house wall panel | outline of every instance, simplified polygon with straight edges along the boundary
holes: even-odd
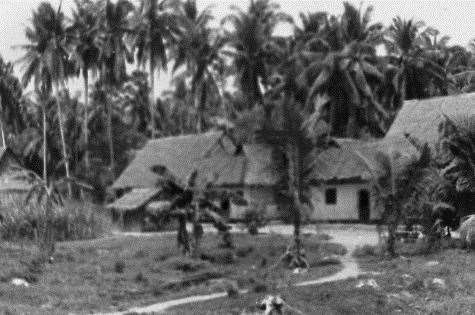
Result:
[[[365,189],[370,192],[370,220],[377,219],[379,211],[375,208],[374,195],[372,191],[370,183],[347,183],[349,184],[344,184],[311,186],[310,188],[313,211],[310,219],[315,220],[359,220],[359,191]],[[336,204],[326,204],[325,199],[325,191],[329,188],[336,188],[337,192],[337,197]]]

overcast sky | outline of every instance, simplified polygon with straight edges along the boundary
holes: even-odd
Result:
[[[405,19],[413,18],[425,21],[427,25],[433,26],[443,34],[449,35],[452,39],[451,44],[467,45],[470,39],[475,38],[475,0],[439,1],[417,0],[391,1],[372,0],[374,1],[364,1],[363,5],[374,5],[373,22],[382,22],[386,25],[390,24],[393,17],[398,15]],[[22,51],[11,47],[25,43],[24,28],[28,25],[32,10],[36,8],[43,0],[0,0],[0,53],[5,60],[16,61],[22,55]],[[281,6],[282,10],[293,16],[297,22],[299,12],[327,11],[332,14],[341,14],[343,6],[342,1],[316,0],[276,0]],[[246,8],[249,2],[245,0],[238,1],[226,0],[196,0],[200,9],[211,5],[217,21],[228,14],[230,5]],[[73,4],[73,0],[62,0],[67,13]],[[278,31],[282,34],[292,31],[290,26],[282,26]],[[162,76],[161,83],[162,88],[167,82],[166,76]],[[52,5],[58,6],[60,0],[51,0]],[[349,1],[358,5],[362,1]]]

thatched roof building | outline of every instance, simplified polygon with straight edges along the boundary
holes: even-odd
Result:
[[[475,115],[475,93],[464,94],[427,99],[406,101],[397,116],[386,135],[385,139],[405,136],[403,134],[409,134],[422,142],[426,142],[432,145],[437,142],[440,123],[444,121],[444,115],[452,119],[456,119],[460,117],[467,117]]]

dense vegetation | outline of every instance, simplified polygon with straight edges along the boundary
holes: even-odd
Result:
[[[371,22],[372,7],[358,9],[345,2],[341,16],[333,16],[316,8],[295,21],[280,10],[277,4],[267,0],[251,1],[246,11],[233,9],[222,22],[223,31],[211,27],[212,13],[207,9],[199,11],[195,1],[170,1],[142,0],[135,6],[126,0],[108,1],[76,0],[72,15],[67,17],[61,8],[54,8],[47,1],[39,5],[25,31],[27,42],[22,48],[24,55],[20,62],[23,67],[21,82],[16,78],[11,63],[0,60],[0,94],[2,102],[2,141],[13,148],[35,172],[53,178],[68,176],[80,177],[95,186],[98,200],[104,198],[104,190],[125,166],[133,154],[148,138],[206,131],[225,119],[235,122],[247,117],[279,117],[279,111],[294,111],[292,121],[279,121],[279,130],[293,129],[304,121],[309,129],[324,129],[336,136],[362,137],[383,135],[404,99],[421,98],[473,91],[475,87],[472,77],[474,67],[473,42],[467,47],[448,45],[448,38],[421,22],[396,17],[390,26]],[[159,72],[170,69],[172,73],[172,89],[154,97],[155,81]],[[69,93],[68,79],[79,76],[85,82],[85,90],[80,97]],[[291,23],[295,30],[293,36],[281,37],[273,30],[281,23]],[[277,105],[282,99],[293,108],[281,108]],[[386,54],[377,54],[376,50],[384,50]]]

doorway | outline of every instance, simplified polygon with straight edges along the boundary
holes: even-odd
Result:
[[[358,201],[359,209],[359,220],[362,222],[369,222],[370,218],[370,195],[368,190],[364,189],[360,190],[358,195],[359,197],[359,203]]]

